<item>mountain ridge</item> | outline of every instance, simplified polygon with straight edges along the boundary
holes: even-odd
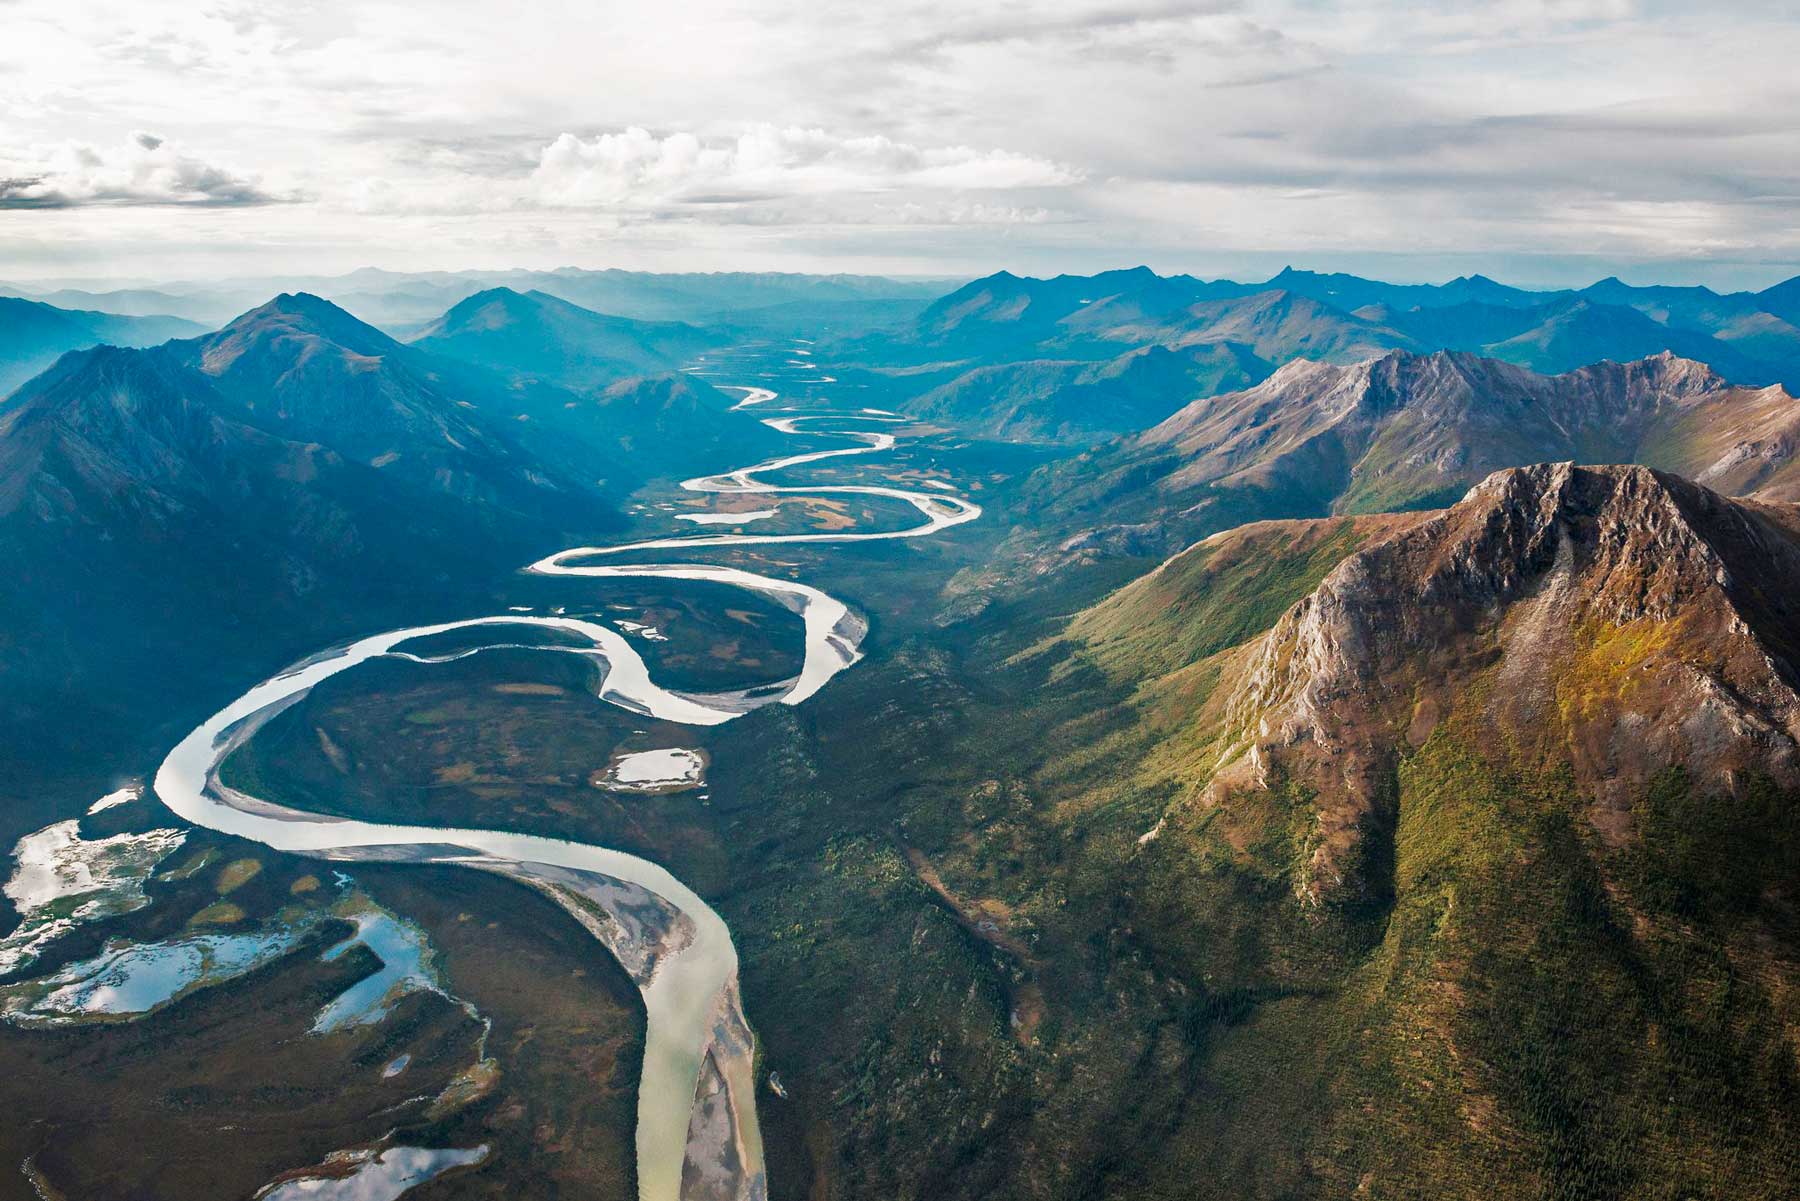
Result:
[[[1271,787],[1277,775],[1305,782],[1321,811],[1321,835],[1306,884],[1314,898],[1337,881],[1400,749],[1421,744],[1478,677],[1498,671],[1482,713],[1522,755],[1569,756],[1575,785],[1596,797],[1591,821],[1615,843],[1629,836],[1631,802],[1657,773],[1680,764],[1697,788],[1735,794],[1749,771],[1766,771],[1782,787],[1800,786],[1799,609],[1778,593],[1777,581],[1800,580],[1800,514],[1790,506],[1733,501],[1670,474],[1639,466],[1582,467],[1566,462],[1496,471],[1454,506],[1353,552],[1277,622],[1221,692],[1227,726],[1244,732],[1219,755],[1230,764],[1209,783],[1202,804],[1222,804],[1233,790]],[[1578,676],[1595,661],[1631,689],[1579,690]]]
[[[1709,485],[1770,500],[1800,499],[1800,405],[1780,387],[1748,388],[1732,385],[1706,366],[1665,353],[1629,363],[1603,362],[1552,377],[1456,350],[1424,355],[1395,351],[1350,366],[1294,360],[1248,390],[1195,400],[1151,429],[1042,470],[1026,488],[1062,516],[1063,528],[1151,523],[1146,532],[1179,542],[1245,520],[1429,507],[1448,502],[1492,470],[1535,461],[1642,462],[1695,477]]]

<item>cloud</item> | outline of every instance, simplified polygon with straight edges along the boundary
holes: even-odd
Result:
[[[1072,167],[1029,155],[1002,150],[978,150],[965,146],[921,147],[882,136],[840,136],[822,130],[764,124],[751,127],[734,138],[706,140],[687,131],[659,137],[638,126],[585,139],[566,132],[545,147],[530,178],[531,192],[540,203],[553,207],[611,206],[625,208],[742,203],[798,196],[886,192],[904,189],[967,191],[1066,187],[1082,180],[1082,173]]]
[[[100,147],[73,140],[35,149],[19,157],[0,157],[0,209],[55,209],[91,206],[241,207],[275,203],[283,199],[264,190],[252,179],[186,154],[160,136],[139,131],[114,146]]]
[[[0,277],[11,256],[60,254],[105,268],[227,242],[247,262],[445,265],[539,255],[545,263],[653,262],[685,269],[787,262],[908,270],[1067,269],[1126,261],[1218,274],[1263,254],[1350,266],[1378,255],[1456,254],[1455,273],[1488,269],[1482,257],[1552,253],[1650,261],[1800,260],[1800,99],[1792,80],[1800,27],[1778,0],[1698,7],[1658,0],[1194,0],[811,0],[694,0],[678,5],[523,5],[443,0],[424,27],[404,0],[237,0],[198,6],[171,0],[0,0],[8,16],[0,43],[0,208],[66,208],[0,222]],[[136,125],[169,140],[104,145]]]

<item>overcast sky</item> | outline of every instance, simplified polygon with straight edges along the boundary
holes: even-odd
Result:
[[[162,0],[0,0],[0,278],[205,276],[269,272],[529,266],[826,270],[964,274],[1004,267],[1036,273],[1131,265],[1249,278],[1288,263],[1420,281],[1479,271],[1524,284],[1580,284],[1615,271],[1630,280],[1760,287],[1800,271],[1800,26],[1789,3],[1664,4],[1658,0],[1501,0],[1486,4],[1393,0],[1159,0],[917,3],[901,0],[430,3]]]

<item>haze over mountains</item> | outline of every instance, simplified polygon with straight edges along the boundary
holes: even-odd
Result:
[[[62,309],[42,302],[0,296],[0,397],[53,364],[66,351],[97,345],[146,346],[202,332],[203,326],[176,317],[162,316],[121,316],[105,312]]]
[[[717,323],[727,316],[738,325],[781,327],[841,320],[856,324],[911,314],[947,289],[940,280],[895,280],[872,276],[737,272],[663,274],[617,270],[491,271],[399,273],[367,268],[341,276],[296,276],[216,282],[201,281],[115,289],[59,286],[28,289],[19,285],[0,287],[0,295],[20,295],[64,308],[84,308],[125,315],[174,315],[206,324],[220,324],[278,292],[307,292],[327,298],[372,323],[402,335],[415,332],[469,296],[495,288],[542,292],[587,308],[628,319]]]
[[[1398,349],[1418,354],[1455,349],[1554,375],[1604,360],[1625,362],[1667,352],[1707,364],[1734,384],[1794,383],[1800,374],[1800,329],[1786,319],[1785,284],[1762,293],[1721,295],[1702,288],[1635,288],[1607,279],[1579,292],[1533,293],[1474,276],[1439,285],[1401,285],[1287,269],[1262,285],[1164,276],[1138,269],[1040,280],[999,272],[945,295],[909,321],[882,331],[842,334],[824,343],[838,371],[913,414],[1011,440],[1082,446],[1143,428],[1189,400],[1249,386],[1294,359],[1348,365]]]

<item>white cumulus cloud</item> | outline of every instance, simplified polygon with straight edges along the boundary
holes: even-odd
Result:
[[[0,154],[0,208],[67,208],[88,205],[247,206],[278,201],[251,178],[181,152],[179,147],[152,133],[136,132],[119,143],[103,147],[73,140],[33,147],[21,154]]]
[[[1081,181],[1080,171],[1049,160],[1003,150],[980,150],[964,146],[921,147],[882,136],[841,136],[824,130],[761,124],[729,139],[707,140],[686,131],[658,136],[638,126],[585,139],[565,132],[544,149],[530,180],[537,199],[545,205],[645,207],[716,203],[835,193],[867,193],[906,189],[981,190],[1062,187]]]

